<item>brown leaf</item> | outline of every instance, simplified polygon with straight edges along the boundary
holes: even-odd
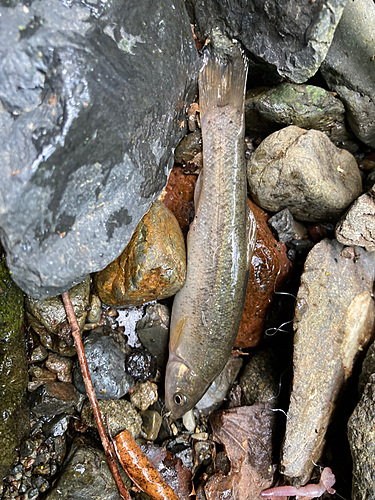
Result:
[[[215,414],[211,420],[215,440],[223,444],[231,464],[231,470],[227,476],[221,472],[211,477],[206,484],[205,491],[208,500],[246,500],[259,499],[261,491],[271,485],[273,479],[272,468],[272,434],[274,422],[274,414],[268,405],[263,403],[258,403],[252,406],[245,406],[231,409]]]

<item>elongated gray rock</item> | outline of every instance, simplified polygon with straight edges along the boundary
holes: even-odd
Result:
[[[336,28],[347,0],[310,2],[298,0],[275,0],[271,2],[262,2],[255,0],[190,0],[190,4],[194,6],[198,34],[204,39],[207,37],[212,39],[212,31],[218,28],[229,37],[240,40],[246,49],[255,56],[253,63],[256,67],[261,62],[271,71],[289,79],[295,83],[303,83],[316,73],[325,57],[330,46]]]
[[[331,90],[335,91],[347,110],[346,116],[354,134],[367,145],[375,147],[375,63],[374,59],[375,51],[375,38],[374,34],[375,14],[375,5],[373,0],[348,1],[336,30],[333,41],[321,69],[323,75]]]
[[[375,491],[374,487],[375,479],[375,430],[374,426],[375,414],[375,374],[371,375],[360,400],[349,420],[348,425],[348,437],[353,461],[352,500],[375,500]]]
[[[294,371],[293,384],[282,452],[281,471],[297,486],[308,481],[315,463],[319,461],[325,442],[325,435],[342,385],[351,374],[354,361],[359,349],[369,341],[373,332],[375,308],[372,292],[375,273],[375,252],[369,253],[359,247],[344,247],[335,240],[331,241],[326,239],[316,245],[310,252],[306,260],[297,297],[294,322]]]
[[[0,8],[0,214],[1,238],[7,252],[7,261],[14,280],[28,294],[37,299],[59,294],[81,281],[89,273],[103,269],[123,251],[139,221],[163,188],[173,163],[173,151],[187,130],[184,105],[190,103],[195,91],[198,68],[198,57],[184,3],[171,0],[160,2],[117,0],[109,2],[66,2],[62,0],[42,0],[25,5],[13,2]]]

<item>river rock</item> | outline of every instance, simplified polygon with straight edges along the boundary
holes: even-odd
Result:
[[[146,306],[144,316],[136,323],[136,332],[141,343],[156,359],[157,365],[159,369],[163,369],[166,365],[168,353],[169,328],[170,318],[170,312],[167,306],[157,303]]]
[[[52,417],[56,415],[63,414],[72,415],[81,408],[84,399],[74,388],[73,384],[61,382],[49,382],[37,388],[32,394],[31,399],[31,411],[38,417]]]
[[[98,329],[91,332],[85,339],[83,343],[91,379],[96,395],[98,399],[111,399],[120,398],[125,395],[134,384],[134,379],[125,372],[125,361],[126,355],[120,349],[113,338],[106,335],[102,335],[102,330]],[[85,395],[86,392],[81,371],[77,363],[73,372],[74,384],[78,391]]]
[[[348,422],[348,436],[353,462],[352,493],[351,499],[356,500],[361,500],[365,498],[368,500],[375,500],[375,494],[374,486],[375,482],[375,429],[374,425],[375,417],[375,374],[372,374],[365,388],[360,400]]]
[[[150,406],[158,400],[158,388],[156,384],[150,381],[143,382],[137,382],[134,387],[130,395],[130,400],[132,404],[135,407],[143,411],[147,410]]]
[[[272,216],[268,221],[268,224],[274,231],[277,235],[279,241],[287,242],[291,242],[293,240],[297,240],[302,239],[307,237],[307,231],[306,227],[302,224],[294,220],[293,216],[287,208]]]
[[[359,378],[358,387],[358,392],[361,396],[366,385],[369,381],[372,374],[375,374],[375,341],[373,341],[370,346],[367,352],[364,360],[362,366],[362,370]]]
[[[196,24],[196,33],[201,40],[208,38],[212,41],[214,32],[219,28],[222,33],[226,33],[230,39],[234,38],[240,41],[243,45],[253,56],[250,68],[253,75],[252,65],[259,68],[260,62],[267,65],[268,72],[275,72],[295,83],[303,83],[316,73],[325,57],[332,41],[335,29],[340,19],[346,0],[339,0],[333,4],[327,0],[320,2],[307,2],[300,0],[280,0],[268,2],[233,0],[229,1],[219,0],[192,0],[188,3],[193,5]]]
[[[73,340],[70,334],[71,330],[67,319],[66,312],[60,296],[41,300],[37,300],[30,297],[26,297],[26,308],[28,320],[33,329],[37,332],[44,347],[66,356],[74,356],[76,353]],[[86,320],[89,301],[91,279],[88,275],[81,283],[69,290],[69,294],[77,319],[81,331],[82,331]]]
[[[56,482],[52,491],[46,496],[46,500],[68,500],[72,498],[79,500],[89,499],[102,500],[122,500],[111,472],[104,451],[97,446],[86,439],[79,437],[74,441],[70,452],[65,462],[64,470]],[[121,468],[118,469],[126,487],[130,491],[131,484]]]
[[[13,463],[17,454],[16,449],[22,438],[28,434],[29,428],[29,411],[26,401],[26,391],[28,380],[28,374],[24,332],[22,326],[24,315],[23,296],[22,292],[12,280],[3,255],[0,260],[0,315],[1,319],[0,326],[0,412],[1,416],[0,423],[0,486],[2,482],[2,478]]]
[[[199,65],[198,56],[184,2],[167,1],[151,3],[145,1],[117,0],[95,4],[42,0],[27,6],[16,2],[3,2],[0,11],[0,163],[3,182],[0,187],[0,216],[1,238],[7,252],[7,260],[15,280],[27,294],[37,299],[57,295],[83,280],[87,274],[102,269],[119,256],[130,239],[137,224],[164,187],[173,164],[173,151],[187,131],[186,108],[194,98]]]
[[[138,437],[141,431],[142,423],[142,419],[134,407],[130,402],[123,399],[117,400],[99,400],[98,404],[101,415],[105,417],[112,436],[115,436],[123,430],[126,429],[131,433],[133,437]],[[82,409],[81,417],[89,427],[96,428],[96,424],[90,402],[87,399]]]
[[[247,91],[245,103],[245,114],[246,130],[248,134],[259,133],[266,136],[288,125],[294,125],[301,128],[318,130],[325,133],[334,144],[352,152],[359,147],[353,142],[354,136],[346,131],[345,124],[345,108],[342,102],[325,89],[311,85],[298,85],[285,82],[274,88],[257,88]]]
[[[371,337],[374,326],[375,305],[372,296],[373,284],[375,276],[375,252],[369,253],[359,247],[344,247],[335,240],[326,239],[315,245],[307,257],[297,297],[294,321],[294,354],[293,361],[294,369],[293,384],[282,452],[281,470],[297,487],[309,480],[314,464],[319,461],[325,442],[325,435],[335,407],[338,395],[344,383],[351,374],[354,362],[359,350],[366,346]]]
[[[175,166],[172,170],[166,187],[162,195],[162,200],[165,205],[175,216],[180,225],[182,232],[186,236],[195,213],[194,206],[194,193],[197,180],[197,176],[192,174],[185,174],[182,167]]]
[[[336,148],[323,132],[312,130],[308,131],[294,126],[290,126],[272,134],[262,142],[248,163],[247,170],[250,190],[255,202],[265,209],[276,212],[288,207],[294,217],[302,221],[337,221],[347,207],[360,195],[362,186],[360,174],[355,158],[347,151]]]
[[[157,411],[153,410],[147,410],[142,412],[142,429],[148,441],[154,441],[157,439],[163,420],[161,416]]]
[[[174,216],[162,202],[156,201],[139,224],[131,240],[121,255],[102,271],[96,274],[95,281],[97,292],[102,302],[113,306],[140,305],[147,302],[172,296],[182,287],[185,278],[186,264],[185,244],[179,224]]]
[[[338,241],[345,245],[356,245],[364,247],[369,251],[375,250],[375,185],[369,192],[361,196],[356,200],[342,219],[337,225],[335,231],[335,235]]]
[[[45,364],[46,368],[51,372],[57,375],[57,379],[62,382],[66,382],[71,383],[72,381],[72,374],[73,360],[69,358],[57,355],[56,353],[50,353],[47,360]]]
[[[202,167],[203,160],[202,157],[202,136],[201,129],[196,129],[193,133],[189,133],[180,143],[176,149],[175,154],[175,163],[182,164],[184,173],[198,174]]]
[[[273,408],[277,406],[277,402],[279,393],[279,375],[275,369],[276,363],[275,357],[270,349],[264,349],[255,352],[247,363],[240,378],[239,383],[242,390],[243,405],[251,406],[257,403],[264,403]]]
[[[263,334],[265,318],[276,292],[281,289],[291,274],[292,269],[292,265],[287,256],[285,243],[281,242],[277,242],[271,232],[267,224],[269,216],[248,198],[248,203],[255,217],[257,225],[257,230],[256,243],[252,258],[243,314],[235,343],[236,347],[243,348],[254,347],[260,342]]]
[[[357,0],[355,1],[348,1],[336,30],[332,44],[321,67],[321,71],[330,89],[335,91],[344,104],[347,111],[346,116],[353,132],[363,143],[375,148],[375,104],[374,100],[375,88],[375,67],[373,57],[375,53],[375,41],[373,31],[373,27],[375,23],[375,6],[373,0]]]

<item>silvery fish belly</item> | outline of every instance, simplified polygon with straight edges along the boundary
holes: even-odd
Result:
[[[200,190],[196,197],[196,216],[190,227],[187,239],[187,272],[185,284],[175,297],[172,311],[169,353],[166,376],[166,403],[175,418],[179,418],[196,404],[227,362],[237,334],[243,310],[252,251],[255,241],[255,219],[247,207],[246,174],[244,155],[244,97],[247,69],[246,60],[236,47],[231,56],[224,64],[211,55],[207,59],[199,79],[200,106],[203,143],[203,169],[199,180]]]

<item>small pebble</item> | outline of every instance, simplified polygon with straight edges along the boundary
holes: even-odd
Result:
[[[156,374],[157,366],[155,358],[145,349],[136,348],[127,356],[125,363],[126,372],[134,378],[141,382],[144,382],[150,378],[154,378]]]
[[[95,323],[99,322],[102,312],[101,303],[100,299],[97,295],[93,294],[91,295],[90,306],[90,310],[88,313],[86,321],[89,323],[95,324]]]
[[[45,364],[46,368],[51,372],[56,374],[59,381],[71,383],[72,381],[72,373],[73,361],[69,358],[59,355],[52,352],[48,354],[48,358]]]
[[[48,354],[47,350],[41,345],[39,345],[39,346],[32,350],[30,359],[31,363],[33,363],[43,361],[47,358]]]
[[[191,438],[199,441],[203,441],[207,440],[209,435],[208,434],[207,432],[202,432],[200,433],[196,433],[191,435]]]
[[[158,394],[157,385],[152,382],[148,381],[144,383],[137,382],[134,387],[133,391],[130,396],[130,400],[133,405],[137,408],[143,411],[146,410],[154,403],[158,400]]]
[[[28,500],[36,500],[38,498],[39,494],[39,492],[37,488],[31,488],[26,494]]]
[[[153,441],[158,437],[159,431],[161,427],[162,422],[162,418],[160,414],[156,411],[152,410],[147,410],[141,413],[143,423],[142,425],[142,429],[146,436],[146,440]]]
[[[193,412],[193,410],[192,409],[183,415],[182,421],[183,420],[184,427],[190,432],[194,432],[196,424],[195,419]]]

